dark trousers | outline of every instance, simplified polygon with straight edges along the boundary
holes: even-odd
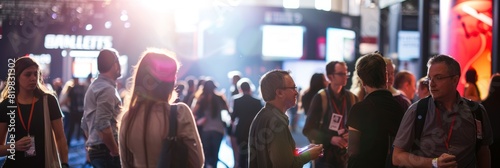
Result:
[[[69,116],[69,112],[65,111],[62,111],[62,112],[64,116],[63,121],[63,125],[65,133],[65,135],[69,135],[69,123],[70,121]]]
[[[346,150],[344,149],[340,149],[334,146],[330,146],[325,148],[324,152],[324,156],[319,158],[315,160],[315,167],[318,168],[346,168],[347,166],[348,155],[346,154]]]
[[[248,166],[248,142],[248,138],[237,137],[237,143],[240,151],[239,154],[239,159],[240,163],[239,164],[240,168],[247,168]]]
[[[211,165],[213,167],[217,167],[218,157],[218,155],[220,147],[224,134],[214,131],[207,131],[202,134],[203,135],[202,140],[205,158],[205,166]]]
[[[90,146],[88,152],[90,160],[91,163],[94,168],[119,168],[121,167],[120,160],[119,156],[111,156],[110,154],[110,150],[103,144],[99,145],[96,145],[91,147]]]
[[[81,120],[83,116],[83,112],[72,112],[67,114],[69,114],[69,116],[68,131],[66,135],[68,147],[72,146],[71,145],[71,142],[75,129],[77,130],[76,133],[77,133],[76,138],[77,140],[83,137],[82,130],[80,127],[81,123]]]

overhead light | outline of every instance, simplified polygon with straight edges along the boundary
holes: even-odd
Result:
[[[331,0],[315,0],[315,8],[319,10],[330,11],[331,9]]]
[[[123,14],[120,16],[120,20],[123,21],[127,21],[128,19],[128,15],[127,14]]]
[[[93,28],[92,24],[87,24],[85,28],[87,31],[93,30],[91,29]]]
[[[107,21],[107,23],[106,21],[104,25],[106,29],[110,29],[112,25],[111,21]]]
[[[295,9],[299,8],[300,4],[300,0],[283,0],[283,6],[284,8]]]

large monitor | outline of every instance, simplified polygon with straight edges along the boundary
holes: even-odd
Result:
[[[262,52],[263,60],[282,60],[301,59],[304,54],[304,34],[307,29],[303,26],[277,25],[264,25],[261,27],[262,33]]]
[[[398,54],[399,60],[406,61],[418,59],[420,51],[419,52],[420,43],[419,38],[420,40],[420,33],[417,31],[399,31],[398,34]]]
[[[88,78],[86,77],[90,74],[92,74],[94,77],[96,73],[97,75],[98,70],[97,69],[97,59],[95,58],[83,58],[75,57],[74,62],[73,60],[72,72],[73,72],[72,76],[78,78]]]
[[[325,73],[325,69],[326,63],[324,60],[290,60],[288,61],[283,61],[282,69],[284,70],[288,70],[292,72],[291,75],[294,80],[296,83],[297,87],[299,87],[303,89],[305,89],[309,88],[310,80],[313,74],[316,73]]]
[[[351,62],[355,60],[355,43],[356,33],[352,30],[343,29],[337,28],[327,28],[326,37],[326,62],[335,61],[340,61]]]

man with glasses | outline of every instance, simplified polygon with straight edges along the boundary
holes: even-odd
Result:
[[[295,142],[288,127],[289,122],[288,118],[285,114],[288,109],[296,105],[298,92],[295,84],[288,71],[274,70],[263,75],[260,81],[260,87],[262,97],[266,103],[264,107],[258,113],[252,122],[248,139],[249,153],[248,167],[253,168],[268,168],[272,167],[281,168],[301,168],[306,163],[319,157],[323,150],[322,145],[318,145],[312,144],[308,146],[309,150],[302,152],[295,151]]]
[[[446,55],[438,55],[431,58],[427,64],[428,70],[427,79],[431,95],[429,98],[420,100],[421,101],[427,101],[426,114],[424,118],[422,114],[417,117],[418,111],[418,102],[413,104],[407,111],[404,116],[397,134],[394,144],[394,152],[392,162],[396,165],[406,167],[460,167],[471,168],[478,167],[485,168],[490,167],[491,160],[488,146],[492,143],[492,131],[488,117],[482,105],[475,103],[474,106],[470,106],[468,100],[461,97],[456,89],[459,82],[461,72],[459,63],[451,57]],[[416,117],[424,120],[419,139],[415,138],[416,124]],[[480,108],[478,113],[472,113]],[[477,116],[483,116],[478,119]]]
[[[326,88],[319,91],[312,99],[311,104],[307,113],[310,114],[307,118],[303,131],[303,133],[312,143],[323,144],[324,150],[325,148],[324,156],[316,160],[314,164],[316,168],[331,167],[345,167],[347,160],[346,148],[348,145],[348,133],[345,126],[347,119],[348,113],[353,105],[358,102],[358,98],[352,93],[344,88],[350,75],[348,68],[345,62],[333,61],[326,65],[326,70],[327,78],[330,82]]]

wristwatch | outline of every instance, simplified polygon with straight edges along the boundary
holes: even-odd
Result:
[[[434,158],[433,160],[432,158],[432,167],[434,168],[438,168],[438,158]]]

